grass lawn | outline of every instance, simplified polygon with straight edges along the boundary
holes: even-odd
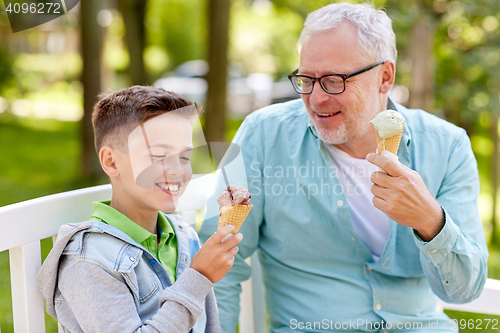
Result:
[[[63,122],[52,120],[35,120],[10,117],[8,114],[0,114],[0,145],[2,153],[2,167],[0,173],[0,205],[5,205],[50,194],[72,189],[77,186],[76,181],[78,173],[78,160],[81,148],[78,138],[78,124],[74,122]]]
[[[79,123],[52,120],[16,118],[8,114],[0,114],[0,134],[1,160],[0,177],[0,206],[6,205],[42,196],[98,184],[84,184],[79,180],[79,158],[81,147],[79,140]],[[2,333],[13,333],[8,256],[8,252],[0,252],[0,325]],[[500,321],[500,317],[473,314],[450,311],[449,316],[458,320],[459,324],[472,319],[477,327],[482,327],[481,332],[500,332],[500,322],[496,330],[486,329],[486,319],[494,319]],[[500,280],[500,251],[491,249],[489,263],[489,276]],[[231,120],[228,124],[228,140],[233,137],[241,121]],[[54,320],[47,319],[47,332],[54,333],[58,330]],[[51,248],[51,240],[43,240],[42,245],[42,251],[45,256]],[[465,329],[460,332],[472,332],[476,329]],[[477,326],[481,320],[483,326]]]

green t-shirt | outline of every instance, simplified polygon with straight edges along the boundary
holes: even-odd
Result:
[[[154,255],[166,270],[173,284],[176,279],[177,255],[177,241],[175,232],[170,222],[162,213],[158,212],[157,226],[160,234],[160,243],[157,242],[157,234],[153,234],[140,226],[126,216],[115,209],[109,206],[110,201],[93,202],[94,210],[91,218],[110,225],[120,230],[125,233],[135,241],[145,247],[150,253]]]

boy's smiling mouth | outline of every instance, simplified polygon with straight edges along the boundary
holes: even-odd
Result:
[[[179,191],[182,186],[182,183],[180,182],[160,182],[155,184],[156,186],[166,193],[172,195],[179,195],[180,193],[180,191]]]

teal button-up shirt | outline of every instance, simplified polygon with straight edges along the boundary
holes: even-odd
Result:
[[[406,122],[398,155],[400,162],[418,172],[445,212],[445,226],[433,240],[425,243],[409,228],[390,220],[390,235],[379,261],[375,263],[367,246],[358,239],[352,224],[349,206],[324,143],[317,137],[301,100],[273,105],[257,111],[247,117],[234,138],[234,142],[240,146],[245,164],[247,185],[252,195],[253,208],[240,230],[244,237],[234,265],[226,277],[215,285],[223,333],[233,333],[238,319],[240,283],[250,277],[251,270],[243,260],[257,250],[263,269],[263,278],[266,289],[266,302],[271,332],[375,331],[389,329],[424,332],[453,331],[446,315],[435,310],[437,297],[449,302],[469,302],[480,295],[487,276],[487,248],[477,205],[479,187],[477,166],[466,131],[421,110],[409,110],[388,100],[388,107],[402,113]],[[205,220],[200,231],[201,240],[206,240],[217,228],[217,217]],[[215,198],[226,186],[221,178],[215,194],[208,202],[208,216],[214,216],[218,207]],[[237,179],[238,175],[231,174],[230,178]]]

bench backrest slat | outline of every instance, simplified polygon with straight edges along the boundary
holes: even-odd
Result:
[[[43,300],[35,285],[36,275],[41,265],[41,253],[39,240],[27,244],[18,246],[9,250],[11,281],[13,307],[14,325],[15,332],[39,333],[45,333],[45,324]]]
[[[0,252],[24,244],[50,237],[56,234],[60,226],[66,223],[81,222],[89,219],[92,212],[92,201],[101,200],[109,200],[111,197],[111,185],[104,185],[73,191],[56,194],[27,201],[0,208],[0,230],[4,230],[9,231],[0,233]]]

